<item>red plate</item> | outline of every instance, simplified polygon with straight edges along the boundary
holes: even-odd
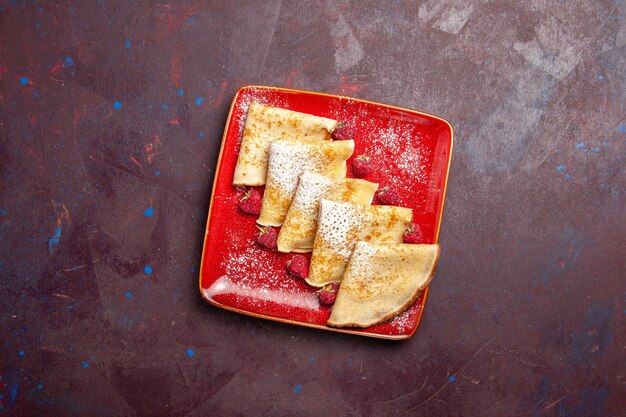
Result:
[[[438,241],[453,142],[453,129],[447,121],[435,116],[387,105],[351,98],[319,93],[271,87],[251,86],[239,89],[231,105],[219,156],[209,212],[200,273],[200,291],[205,300],[216,306],[252,316],[309,327],[388,339],[407,339],[415,333],[423,311],[428,289],[422,293],[415,304],[404,313],[388,322],[365,329],[333,328],[325,326],[331,308],[319,304],[315,288],[308,286],[303,280],[288,276],[284,265],[293,256],[265,249],[256,244],[256,217],[244,214],[236,207],[246,188],[231,185],[248,106],[253,101],[352,123],[356,130],[354,157],[361,154],[371,155],[374,165],[373,170],[366,179],[384,185],[395,184],[400,196],[400,205],[413,209],[415,222],[421,226],[427,244]],[[348,160],[348,177],[352,176]]]

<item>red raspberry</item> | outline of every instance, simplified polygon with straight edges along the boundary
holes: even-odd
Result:
[[[344,123],[345,122],[340,122],[337,127],[330,136],[335,140],[350,140],[354,138],[355,131],[354,127],[350,124]]]
[[[399,201],[399,197],[397,191],[394,186],[386,186],[376,192],[376,196],[379,203],[383,205],[398,205]]]
[[[372,165],[371,158],[366,155],[359,155],[353,160],[352,164],[353,172],[354,176],[358,178],[362,178],[366,176],[370,173],[372,169]]]
[[[308,277],[309,271],[309,263],[306,257],[298,254],[293,256],[293,258],[289,261],[288,261],[286,266],[289,273],[299,278],[304,278]]]
[[[276,244],[277,238],[278,233],[277,228],[267,226],[258,228],[260,232],[257,236],[257,242],[261,245],[270,249],[276,248]]]
[[[419,225],[415,223],[412,223],[407,230],[403,233],[403,242],[406,243],[416,244],[423,243],[424,239],[423,234]]]
[[[323,287],[318,293],[319,300],[320,304],[325,305],[330,305],[334,304],[340,284],[338,283],[332,283]]]
[[[254,189],[249,190],[239,202],[238,205],[241,210],[245,213],[249,214],[258,215],[261,210],[262,197],[260,193]]]

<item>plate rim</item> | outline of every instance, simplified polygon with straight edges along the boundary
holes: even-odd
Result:
[[[442,192],[442,202],[437,223],[434,243],[438,243],[443,218],[454,144],[454,130],[450,122],[443,118],[432,114],[388,104],[352,97],[320,92],[281,87],[257,85],[246,85],[239,88],[232,99],[225,125],[214,175],[204,236],[201,260],[199,270],[198,279],[199,291],[204,301],[216,307],[253,317],[283,323],[329,331],[387,340],[406,340],[413,337],[420,325],[428,296],[430,284],[423,290],[423,304],[418,314],[416,324],[410,334],[395,335],[372,333],[365,332],[361,329],[347,328],[337,328],[276,317],[252,312],[220,303],[205,296],[202,285],[203,268],[206,254],[206,240],[208,235],[212,212],[216,186],[219,175],[225,143],[235,103],[242,92],[251,89],[264,89],[264,90],[306,94],[360,102],[395,110],[399,110],[436,119],[443,122],[450,132],[450,147]]]

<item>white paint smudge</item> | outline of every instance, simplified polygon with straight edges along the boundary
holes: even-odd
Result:
[[[337,20],[331,23],[330,31],[335,47],[335,62],[337,71],[341,72],[345,71],[358,63],[364,57],[364,51],[362,45],[355,36],[352,30],[341,14],[340,14]]]
[[[565,32],[555,18],[550,18],[535,27],[535,37],[529,41],[525,42],[517,41],[513,43],[513,48],[527,61],[553,77],[560,80],[564,78],[574,69],[581,59],[580,55],[587,42],[581,39],[576,39]]]
[[[420,6],[418,13],[418,20],[424,25],[434,20],[432,27],[451,34],[458,34],[466,24],[473,12],[473,6],[465,1],[452,0],[443,2],[431,0]]]

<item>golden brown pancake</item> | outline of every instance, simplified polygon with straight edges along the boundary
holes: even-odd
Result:
[[[435,244],[399,244],[358,242],[355,246],[340,287],[327,324],[333,326],[368,327],[386,321],[403,312],[415,303],[419,295],[426,287],[432,279],[439,255],[439,246]]]
[[[308,252],[312,250],[317,227],[317,220],[319,209],[319,203],[322,198],[333,201],[347,201],[367,205],[371,204],[373,197],[378,185],[362,179],[346,178],[332,178],[310,171],[305,171],[300,177],[296,191],[279,234],[277,242],[278,252]]]
[[[332,282],[340,282],[343,276],[355,243],[359,241],[365,241],[383,243],[402,243],[403,234],[412,220],[412,210],[407,208],[392,206],[369,206],[347,202],[335,202],[322,199],[320,205],[317,233],[314,242],[308,278],[305,280],[311,285],[320,287]]]
[[[292,139],[306,141],[312,141],[329,140],[331,134],[338,124],[336,120],[311,115],[280,108],[267,106],[255,102],[250,104],[234,174],[233,185],[261,186],[265,184],[269,153],[269,147],[271,142],[278,139]]]
[[[293,140],[275,140],[270,145],[270,153],[266,187],[263,196],[261,212],[257,223],[266,226],[279,226],[283,223],[295,193],[300,175],[307,170],[320,173],[333,178],[345,178],[346,172],[346,161],[352,154],[354,150],[354,144],[353,140],[339,141],[323,141],[309,142]]]

